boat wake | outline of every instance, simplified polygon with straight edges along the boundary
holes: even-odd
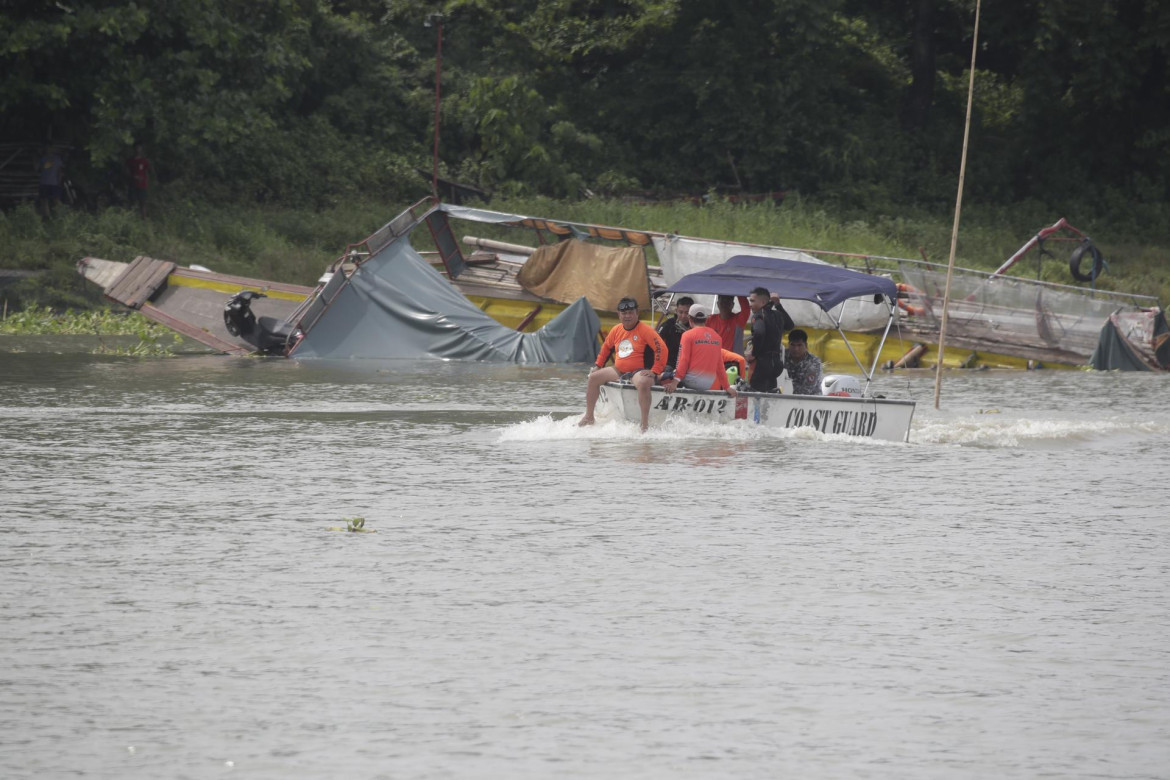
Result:
[[[993,449],[1062,449],[1070,446],[1111,447],[1170,436],[1170,424],[1122,418],[1100,419],[1058,419],[1016,418],[997,414],[976,413],[968,416],[931,419],[920,417],[914,421],[909,444],[839,434],[823,433],[812,428],[783,429],[744,424],[709,423],[679,418],[641,434],[636,424],[620,419],[607,419],[599,415],[595,426],[577,427],[578,415],[564,417],[547,414],[499,428],[497,442],[600,441],[673,441],[701,439],[734,442],[775,441],[842,443],[852,446],[897,447],[931,445]]]
[[[1170,424],[1120,418],[1106,419],[1024,419],[982,414],[977,414],[969,417],[945,419],[917,419],[911,434],[911,441],[918,444],[934,444],[995,449],[1038,449],[1063,448],[1080,443],[1089,446],[1114,446],[1118,443],[1170,435]]]

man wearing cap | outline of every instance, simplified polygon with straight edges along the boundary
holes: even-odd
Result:
[[[788,352],[786,367],[793,384],[793,394],[812,395],[822,395],[823,369],[822,360],[808,352],[806,331],[800,329],[794,329],[788,333]]]
[[[673,379],[663,383],[670,393],[680,384],[686,388],[700,390],[724,390],[734,397],[738,394],[729,384],[724,366],[723,351],[719,335],[706,325],[709,315],[707,308],[699,304],[691,305],[689,313],[693,326],[681,337],[679,359]]]
[[[601,388],[606,382],[617,381],[627,374],[637,389],[641,413],[641,430],[647,430],[651,396],[650,389],[666,366],[667,348],[661,337],[648,325],[639,321],[637,300],[627,297],[620,300],[617,309],[619,323],[609,333],[604,341],[595,364],[591,369],[587,384],[586,412],[577,425],[585,426],[594,424],[594,412]],[[612,353],[614,357],[614,366],[604,366]]]

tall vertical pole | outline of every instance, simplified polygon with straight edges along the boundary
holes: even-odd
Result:
[[[937,357],[934,402],[936,410],[940,405],[940,400],[946,328],[948,323],[948,313],[951,283],[955,261],[967,156],[972,109],[981,0],[977,0],[973,37],[968,97],[957,194],[943,302],[943,312],[940,327]]]
[[[435,85],[434,118],[434,140],[433,163],[432,194],[435,199],[439,199],[438,184],[439,136],[440,116],[441,82],[442,43],[443,36],[442,29],[443,18],[441,14],[435,14],[431,17],[437,22],[437,35]]]

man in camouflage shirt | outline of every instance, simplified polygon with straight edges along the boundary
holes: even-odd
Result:
[[[823,366],[820,359],[808,352],[807,335],[804,330],[794,329],[788,333],[788,353],[785,365],[793,385],[793,394],[810,395],[822,395]]]

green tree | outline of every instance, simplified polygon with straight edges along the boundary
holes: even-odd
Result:
[[[243,4],[226,0],[181,0],[146,4],[111,0],[81,4],[17,3],[0,16],[0,108],[5,136],[43,137],[46,132],[83,148],[96,169],[118,164],[133,143],[146,142],[158,169],[170,177],[211,185],[232,195],[263,193],[300,201],[316,190],[343,189],[364,174],[362,165],[380,157],[383,168],[389,164],[379,147],[403,141],[393,118],[402,88],[392,45],[379,31],[372,3],[326,5],[312,0],[260,0]],[[366,144],[364,159],[352,153]]]

